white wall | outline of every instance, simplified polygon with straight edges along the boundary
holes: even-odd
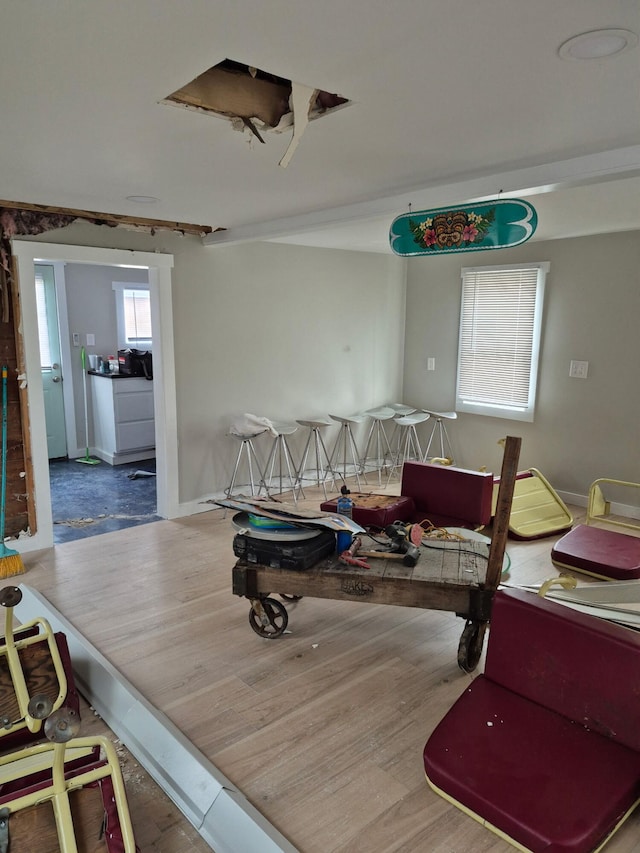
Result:
[[[404,309],[404,264],[397,259],[347,252],[258,243],[226,248],[195,248],[176,258],[174,310],[179,419],[181,496],[186,500],[224,488],[229,483],[238,446],[236,440],[226,435],[232,419],[246,412],[276,420],[296,420],[330,413],[346,415],[387,401],[400,393],[403,355]],[[305,435],[301,429],[291,440],[295,451],[301,452]],[[264,435],[256,443],[266,452],[271,440]],[[337,427],[326,433],[329,440],[337,433]]]
[[[79,223],[38,237],[39,242],[164,252],[174,255],[172,278],[179,456],[179,499],[185,511],[198,509],[198,500],[223,491],[230,481],[238,443],[227,434],[231,422],[245,411],[279,421],[330,414],[348,414],[401,397],[405,309],[405,262],[395,257],[261,243],[222,248],[204,247],[199,239],[163,231],[154,235]],[[305,437],[301,429],[293,438],[294,452],[301,452]],[[258,446],[265,451],[269,449],[269,438],[263,435]],[[327,436],[330,441],[338,432],[337,424]]]
[[[521,468],[538,467],[556,489],[585,496],[593,479],[606,476],[640,483],[640,455],[638,443],[640,414],[638,371],[640,364],[640,232],[628,232],[610,235],[530,243],[512,250],[480,252],[472,256],[462,254],[411,259],[408,268],[404,391],[407,402],[440,410],[453,409],[454,399],[462,266],[522,262],[551,261],[547,278],[537,408],[533,424],[475,415],[460,415],[450,430],[458,463],[468,467],[487,466],[488,470],[499,471],[502,452],[496,441],[507,434],[522,436]],[[586,380],[569,378],[569,364],[572,359],[589,361],[589,374]],[[436,371],[426,370],[426,358],[436,357]]]

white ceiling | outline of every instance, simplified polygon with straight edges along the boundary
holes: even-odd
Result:
[[[538,239],[640,228],[640,46],[612,58],[584,61],[559,59],[558,47],[572,35],[601,28],[627,29],[640,34],[640,4],[635,0],[517,0],[449,1],[291,0],[99,0],[0,0],[2,16],[0,35],[0,199],[193,223],[229,230],[211,236],[208,242],[261,239],[387,252],[390,220],[409,209],[433,208],[503,193],[531,199],[539,214]],[[165,97],[226,57],[350,99],[352,104],[309,124],[287,169],[278,166],[292,134],[266,134],[266,145],[232,129],[226,120],[160,103]],[[125,199],[130,195],[158,197],[155,205],[139,205]]]

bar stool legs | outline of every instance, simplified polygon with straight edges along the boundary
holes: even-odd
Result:
[[[387,484],[392,478],[395,471],[401,472],[404,461],[414,459],[422,462],[424,456],[415,425],[425,422],[430,416],[427,412],[416,413],[395,418],[396,425],[399,430],[397,447],[394,458],[390,466]]]
[[[233,433],[229,433],[235,438],[240,441],[240,443],[231,480],[229,485],[225,492],[228,497],[232,497],[236,483],[237,477],[241,462],[244,458],[246,462],[249,476],[249,481],[248,485],[252,496],[259,495],[263,487],[268,497],[269,495],[269,490],[267,486],[263,470],[260,464],[253,442],[256,437],[266,430],[262,430],[256,433],[240,435]],[[257,480],[254,474],[254,466],[258,476]]]
[[[313,445],[315,468],[309,470],[314,474],[312,479],[318,486],[322,485],[325,499],[327,500],[326,481],[329,476],[335,490],[335,476],[331,464],[330,457],[320,431],[324,428],[331,425],[331,421],[324,419],[316,419],[314,420],[296,420],[299,425],[307,427],[309,431],[297,475],[297,480],[301,484],[304,479],[309,479],[304,477],[309,454]]]
[[[352,429],[352,424],[362,423],[367,416],[363,414],[357,414],[346,417],[329,414],[331,418],[341,424],[340,431],[333,448],[330,459],[330,466],[334,471],[339,470],[338,463],[342,469],[342,478],[345,482],[347,475],[347,467],[353,467],[358,489],[362,489],[360,475],[362,474],[365,484],[368,484],[362,461],[359,455]],[[350,455],[350,461],[347,460]],[[336,467],[333,466],[336,461]]]
[[[382,407],[377,409],[368,410],[364,414],[372,419],[362,459],[362,466],[365,473],[370,449],[374,454],[375,464],[378,475],[378,485],[382,486],[382,469],[393,461],[393,453],[390,442],[384,427],[384,421],[392,419],[396,413],[390,407]]]
[[[278,494],[291,490],[294,504],[297,504],[298,491],[305,498],[301,482],[294,464],[286,436],[293,434],[298,428],[297,424],[287,424],[274,422],[273,425],[277,432],[268,458],[265,466],[266,484],[271,488],[274,481],[274,474],[276,474],[275,479],[279,486]]]
[[[422,411],[435,419],[429,440],[424,454],[423,461],[433,458],[435,454],[429,457],[429,452],[437,431],[440,447],[440,458],[454,461],[453,451],[447,430],[443,419],[453,420],[457,419],[457,414],[455,411],[451,412],[439,412],[423,409]],[[445,444],[448,451],[445,454]]]

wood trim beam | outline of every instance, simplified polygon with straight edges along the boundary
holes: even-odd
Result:
[[[100,220],[106,224],[117,226],[142,227],[142,228],[171,230],[198,236],[203,236],[212,232],[212,227],[201,225],[129,216],[125,215],[89,211],[63,207],[36,204],[4,200],[0,200],[0,208],[4,208],[33,211],[45,214],[50,214],[70,216],[80,219]]]

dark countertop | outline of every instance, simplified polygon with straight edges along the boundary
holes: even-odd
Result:
[[[137,379],[146,378],[143,376],[137,376],[128,374],[118,373],[103,373],[99,371],[91,369],[87,371],[89,375],[98,376],[107,379]]]

